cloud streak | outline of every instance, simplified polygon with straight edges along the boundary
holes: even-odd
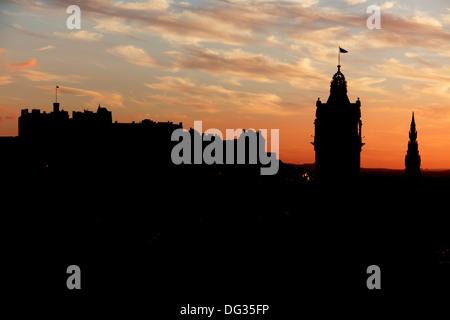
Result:
[[[32,31],[27,29],[23,27],[19,24],[17,23],[15,23],[10,26],[14,29],[26,35],[34,37],[43,38],[48,38],[48,36]]]
[[[85,80],[87,77],[74,74],[59,75],[36,70],[27,69],[19,71],[19,75],[33,82],[60,82],[79,83]]]
[[[44,51],[52,49],[56,48],[55,47],[51,45],[50,45],[36,49],[36,51]]]
[[[135,65],[147,67],[153,67],[157,65],[157,63],[141,48],[136,47],[131,45],[120,45],[107,50],[108,52],[117,56],[123,58],[128,62]]]
[[[0,76],[0,87],[3,86],[7,85],[13,82],[13,78],[9,75],[2,75],[4,76]]]
[[[230,90],[217,85],[198,85],[188,79],[177,77],[166,76],[157,78],[161,82],[153,83],[144,83],[145,86],[155,92],[147,97],[168,105],[181,106],[185,106],[193,108],[199,111],[205,111],[211,113],[221,112],[233,110],[236,112],[246,114],[268,114],[282,116],[296,114],[286,106],[290,104],[275,94],[269,93],[255,93],[251,92]]]
[[[59,86],[58,93],[62,95],[70,95],[86,97],[92,98],[89,103],[93,105],[100,104],[100,103],[117,107],[124,107],[123,102],[124,98],[123,98],[122,94],[115,92],[100,92],[78,88],[63,86]],[[37,86],[35,87],[50,92],[54,92],[55,88],[54,86]]]
[[[95,42],[102,40],[103,36],[102,34],[94,32],[90,32],[86,30],[78,30],[76,31],[58,32],[54,32],[53,34],[59,37],[61,37],[73,40],[77,40]]]
[[[212,73],[228,75],[237,78],[262,82],[287,82],[295,86],[302,86],[309,87],[317,80],[324,81],[327,77],[314,68],[310,59],[306,58],[288,63],[280,61],[263,54],[257,54],[246,52],[240,49],[236,49],[228,51],[222,50],[205,49],[197,46],[183,46],[183,52],[177,51],[167,52],[175,61],[172,66],[176,69],[197,69],[207,71]]]
[[[34,67],[36,64],[37,60],[33,58],[30,58],[30,59],[24,62],[14,62],[8,65],[8,68],[14,70],[22,70],[30,67]]]

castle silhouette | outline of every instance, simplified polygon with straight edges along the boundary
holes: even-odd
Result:
[[[96,112],[85,110],[81,112],[74,111],[69,119],[68,111],[60,110],[60,103],[54,103],[52,112],[48,113],[35,109],[30,111],[23,109],[18,120],[19,134],[17,141],[19,152],[26,152],[31,155],[24,158],[25,166],[37,170],[70,170],[75,173],[92,172],[117,175],[123,174],[132,174],[136,171],[144,168],[148,172],[159,172],[169,164],[171,146],[170,137],[173,130],[182,127],[182,123],[176,124],[169,122],[156,122],[146,119],[139,123],[112,123],[112,113],[99,105]]]
[[[96,111],[73,111],[71,118],[67,111],[60,109],[60,103],[54,102],[52,112],[23,109],[18,120],[18,137],[0,137],[0,146],[5,156],[0,159],[0,164],[9,168],[8,174],[15,175],[40,173],[54,176],[60,172],[70,172],[74,175],[87,176],[94,174],[107,180],[113,177],[117,182],[132,176],[149,177],[161,184],[166,184],[170,181],[191,179],[211,183],[261,181],[260,168],[267,166],[251,156],[250,151],[260,153],[260,137],[264,145],[264,139],[259,132],[245,132],[232,140],[222,140],[219,136],[205,137],[205,133],[190,129],[191,141],[200,140],[202,144],[202,152],[219,138],[223,147],[223,158],[220,164],[207,165],[202,159],[201,164],[194,164],[194,144],[191,144],[191,165],[175,165],[171,159],[171,151],[177,142],[170,139],[174,130],[183,128],[182,123],[158,122],[146,119],[138,123],[124,123],[112,122],[112,112],[99,105]],[[226,164],[227,150],[234,151],[234,165]],[[238,150],[243,143],[245,152],[244,163],[238,162]],[[254,142],[255,149],[250,145]],[[250,141],[253,136],[256,141]],[[267,152],[268,157],[272,153]]]

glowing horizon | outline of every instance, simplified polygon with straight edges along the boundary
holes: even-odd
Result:
[[[412,112],[414,111],[423,169],[450,169],[450,9],[443,0],[408,1],[320,0],[286,1],[254,0],[178,1],[174,0],[126,1],[107,0],[81,1],[50,0],[46,1],[8,0],[0,4],[1,29],[0,38],[0,136],[17,136],[17,118],[23,108],[51,111],[55,86],[59,84],[58,97],[62,109],[69,111],[86,109],[95,110],[99,103],[113,112],[113,121],[123,122],[140,121],[147,118],[157,121],[183,122],[185,128],[193,127],[194,120],[202,120],[205,128],[230,129],[280,129],[280,158],[283,162],[301,164],[314,162],[313,137],[316,99],[327,101],[330,81],[336,70],[339,46],[349,51],[341,56],[341,71],[346,76],[350,101],[361,100],[363,147],[361,155],[361,168],[403,169]],[[381,30],[369,30],[366,25],[368,6],[373,4],[381,7]],[[78,5],[81,9],[81,30],[69,30],[66,25],[68,5]]]

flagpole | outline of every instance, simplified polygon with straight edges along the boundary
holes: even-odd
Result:
[[[338,71],[339,71],[341,66],[340,63],[340,53],[347,53],[348,51],[344,49],[342,49],[339,45],[338,60]]]
[[[55,101],[57,104],[57,90],[58,86],[56,84],[55,89]]]
[[[338,66],[340,66],[340,46],[338,49]]]

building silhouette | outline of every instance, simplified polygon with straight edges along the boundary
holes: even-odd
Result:
[[[319,97],[316,103],[315,133],[313,142],[315,153],[315,171],[316,179],[323,182],[350,181],[355,181],[359,179],[360,171],[360,154],[363,145],[361,135],[361,104],[359,98],[355,103],[351,103],[347,95],[347,83],[344,76],[340,70],[341,66],[338,64],[338,70],[334,75],[331,81],[330,94],[326,103],[321,102]]]
[[[60,109],[60,104],[55,102],[51,113],[37,109],[23,109],[18,120],[19,135],[15,140],[17,153],[22,156],[14,161],[14,166],[19,166],[21,171],[47,170],[52,172],[65,171],[74,174],[96,174],[119,177],[145,172],[149,175],[167,173],[162,168],[170,165],[170,152],[172,145],[170,138],[174,129],[182,128],[182,123],[176,124],[169,122],[157,122],[147,119],[137,123],[122,123],[112,122],[112,112],[99,105],[96,112],[87,110],[82,111],[73,111],[71,118],[68,112]]]
[[[421,160],[418,149],[417,136],[416,126],[414,117],[414,113],[413,111],[409,134],[409,139],[407,153],[405,157],[405,169],[404,173],[405,177],[410,178],[417,178],[421,176],[421,169],[420,171]]]
[[[22,109],[18,121],[19,136],[15,137],[1,137],[0,146],[5,155],[0,161],[0,165],[8,169],[12,176],[34,174],[38,172],[48,175],[70,177],[77,179],[84,177],[98,177],[102,184],[109,185],[108,181],[113,180],[115,184],[138,179],[150,179],[154,182],[170,185],[177,181],[193,180],[200,184],[206,182],[212,184],[235,183],[236,181],[257,183],[260,179],[260,169],[271,165],[261,163],[259,158],[260,150],[260,138],[265,142],[263,137],[259,132],[243,130],[241,135],[231,140],[227,140],[217,136],[209,136],[205,140],[205,133],[198,132],[191,128],[188,132],[191,139],[190,165],[175,165],[171,158],[171,152],[178,141],[171,141],[174,130],[183,128],[182,123],[160,122],[145,119],[140,122],[122,123],[112,122],[112,112],[99,105],[96,111],[72,111],[72,117],[55,102],[51,113],[37,109]],[[194,141],[200,141],[202,154],[216,139],[222,148],[220,161],[212,164],[194,161]],[[228,164],[231,156],[233,165]],[[237,157],[244,153],[245,158]]]

